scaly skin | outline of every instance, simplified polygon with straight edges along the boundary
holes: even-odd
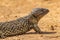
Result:
[[[7,22],[0,22],[0,34],[1,38],[5,38],[6,36],[11,35],[23,34],[31,30],[32,29],[34,29],[37,33],[41,33],[41,31],[37,24],[38,24],[39,20],[40,19],[49,12],[49,10],[45,8],[36,8],[34,9],[30,12],[32,13],[24,17],[19,18],[15,20]]]

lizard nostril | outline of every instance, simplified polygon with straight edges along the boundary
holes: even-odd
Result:
[[[47,11],[48,12],[49,12],[48,8]]]

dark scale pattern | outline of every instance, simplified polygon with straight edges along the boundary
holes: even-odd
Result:
[[[37,24],[38,24],[39,19],[43,16],[49,12],[49,10],[45,8],[36,8],[32,10],[31,14],[27,15],[27,16],[20,18],[17,19],[12,21],[6,22],[0,22],[0,34],[1,38],[5,38],[6,36],[10,35],[23,34],[31,30],[32,29],[34,29],[37,33],[41,33],[41,31]]]

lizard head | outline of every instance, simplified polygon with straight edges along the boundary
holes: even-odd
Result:
[[[49,12],[49,10],[45,8],[36,8],[32,10],[32,15],[39,20],[41,18]]]

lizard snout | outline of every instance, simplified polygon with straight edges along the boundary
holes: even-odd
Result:
[[[43,9],[43,12],[47,12],[46,13],[50,11],[47,9]]]

